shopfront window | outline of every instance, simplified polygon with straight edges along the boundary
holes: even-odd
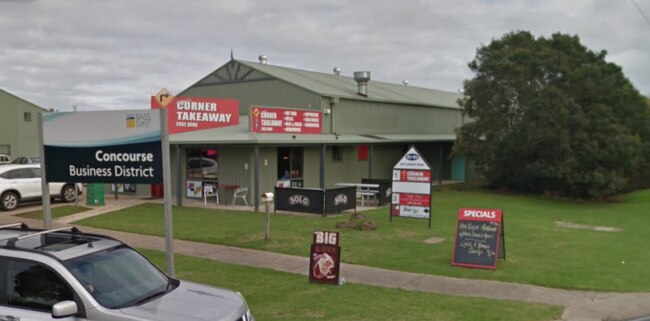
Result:
[[[189,198],[202,198],[203,196],[204,186],[211,185],[213,190],[216,190],[218,185],[218,151],[217,147],[200,147],[195,148],[186,148],[186,168],[187,172],[186,191],[186,196]]]
[[[287,182],[289,183],[291,187],[302,187],[303,167],[303,147],[278,147],[278,181]]]
[[[187,179],[213,180],[218,180],[218,152],[217,148],[188,148],[186,156]]]

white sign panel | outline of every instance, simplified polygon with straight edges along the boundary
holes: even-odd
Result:
[[[393,196],[391,202],[390,219],[394,216],[399,217],[428,218],[430,228],[431,196],[431,167],[415,148],[412,146],[393,168],[392,183],[392,188]]]
[[[415,206],[409,206],[401,205],[403,206],[399,206],[399,216],[402,217],[425,218],[429,218],[430,214],[429,207]]]
[[[422,183],[400,182],[395,182],[395,180],[392,184],[392,193],[402,193],[423,194],[427,194],[427,195],[431,193],[431,184],[427,183]]]
[[[394,167],[394,169],[406,169],[427,170],[432,170],[428,164],[418,152],[414,147],[411,147],[407,153],[400,160]]]

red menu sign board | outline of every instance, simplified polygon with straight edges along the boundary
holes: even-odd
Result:
[[[313,231],[313,241],[311,247],[309,274],[309,278],[310,282],[319,283],[338,285],[340,276],[339,274],[340,260],[339,232],[321,231]]]
[[[177,96],[172,99],[163,106],[155,96],[151,100],[151,109],[168,108],[168,126],[170,135],[171,134],[213,128],[232,126],[239,124],[239,101],[231,99],[203,98]]]
[[[322,134],[322,113],[317,111],[305,110],[288,109],[253,106],[251,109],[251,131],[255,133],[278,133],[293,134]]]
[[[503,217],[502,210],[496,209],[462,208],[458,211],[456,234],[452,259],[452,265],[477,268],[496,269],[497,262],[497,258],[505,258],[505,242],[503,228]]]

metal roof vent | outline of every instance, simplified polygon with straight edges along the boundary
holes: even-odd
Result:
[[[368,83],[370,80],[370,75],[371,75],[369,71],[359,71],[353,73],[355,81],[357,82],[358,86],[358,94],[363,96],[366,97],[368,96]]]
[[[402,83],[404,86],[408,86],[409,82],[408,80],[403,80]]]
[[[259,63],[265,65],[267,64],[267,56],[265,55],[261,55],[257,58],[259,59]]]
[[[341,72],[341,68],[337,67],[333,68],[333,71],[335,75],[340,75]]]

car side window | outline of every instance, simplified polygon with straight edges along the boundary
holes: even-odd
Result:
[[[11,172],[13,171],[7,171],[5,172],[0,174],[0,178],[7,179],[11,179]]]
[[[27,178],[23,175],[27,174],[26,172],[21,169],[13,169],[15,170],[10,170],[6,172],[3,174],[3,178],[8,179],[14,179]]]
[[[41,169],[39,168],[30,168],[30,177],[35,178],[40,178],[41,176]]]
[[[50,311],[55,303],[67,300],[73,300],[73,291],[57,274],[47,267],[39,263],[25,260],[11,259],[7,259],[5,278],[5,304],[12,307],[23,308],[35,310]]]
[[[11,171],[11,174],[9,174],[11,179],[22,179],[31,178],[32,176],[32,174],[30,170],[25,168],[20,168],[22,169],[16,169]]]

